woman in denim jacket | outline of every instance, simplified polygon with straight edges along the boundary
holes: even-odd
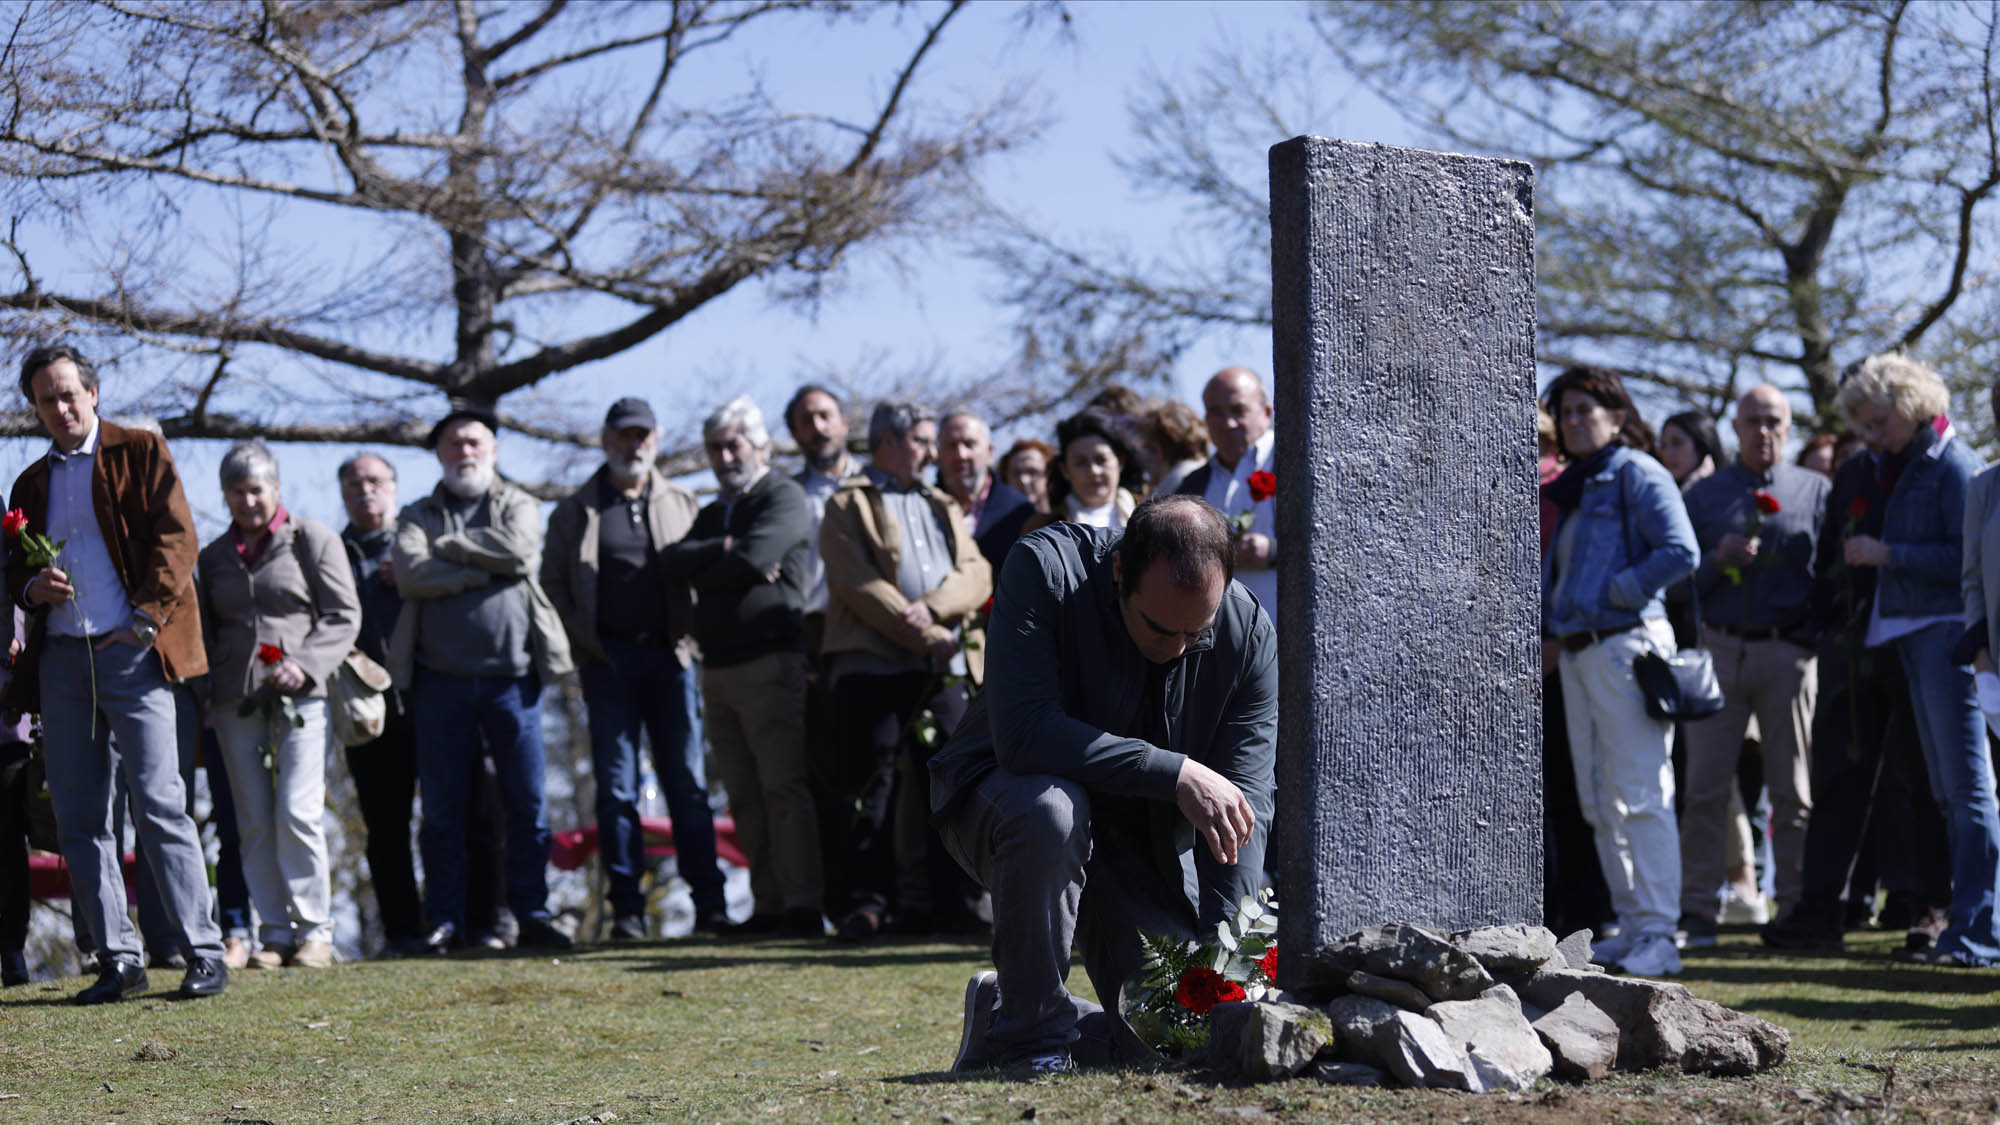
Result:
[[[1670,722],[1649,716],[1632,671],[1633,659],[1648,649],[1669,655],[1676,646],[1663,601],[1666,587],[1690,574],[1698,561],[1696,539],[1670,472],[1646,453],[1651,438],[1617,375],[1604,369],[1574,366],[1555,378],[1545,392],[1570,467],[1543,489],[1561,512],[1554,543],[1544,562],[1543,613],[1548,642],[1560,647],[1559,668],[1579,799],[1593,834],[1620,928],[1594,947],[1594,958],[1639,976],[1673,975],[1682,969],[1674,938],[1681,890],[1679,842],[1673,807]]]
[[[1962,584],[1967,487],[1983,463],[1944,420],[1950,394],[1932,370],[1896,354],[1868,357],[1848,372],[1836,403],[1878,461],[1878,471],[1889,491],[1881,537],[1852,535],[1843,542],[1847,565],[1881,568],[1866,638],[1867,647],[1892,645],[1904,666],[1932,791],[1945,818],[1953,885],[1948,926],[1931,949],[1902,951],[1911,960],[1971,967],[2000,965],[2000,931],[1996,930],[1995,908],[2000,879],[2000,809],[1996,809],[1995,778],[1971,667],[1954,650],[1964,630]]]

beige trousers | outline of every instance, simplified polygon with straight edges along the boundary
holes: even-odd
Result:
[[[739,843],[749,860],[754,907],[757,914],[774,915],[789,909],[820,910],[821,882],[817,819],[807,775],[804,744],[805,658],[801,652],[778,652],[730,667],[702,669],[704,724],[729,800]]]
[[[1717,892],[1724,880],[1730,821],[1730,797],[1736,786],[1736,767],[1748,723],[1754,715],[1761,737],[1765,780],[1772,804],[1772,851],[1778,912],[1788,909],[1799,898],[1805,836],[1812,806],[1810,783],[1810,727],[1817,694],[1816,659],[1813,653],[1781,639],[1747,641],[1712,629],[1704,634],[1727,703],[1719,714],[1686,725],[1687,757],[1681,816],[1682,913],[1712,918],[1717,910]]]

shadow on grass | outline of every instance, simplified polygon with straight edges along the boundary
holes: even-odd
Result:
[[[676,972],[686,970],[738,968],[753,965],[806,965],[834,969],[850,968],[854,969],[968,962],[985,957],[984,951],[972,949],[941,949],[929,946],[898,949],[892,946],[871,946],[866,951],[832,950],[820,946],[807,945],[775,955],[765,951],[731,954],[726,946],[707,954],[672,953],[644,959],[630,955],[593,958],[602,961],[631,961],[626,971],[638,973]]]

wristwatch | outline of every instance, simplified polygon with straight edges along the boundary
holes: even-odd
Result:
[[[140,619],[133,622],[132,631],[136,638],[143,647],[149,648],[154,645],[158,635],[158,627],[148,621]]]

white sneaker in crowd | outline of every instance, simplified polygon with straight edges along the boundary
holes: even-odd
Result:
[[[1718,921],[1726,925],[1765,925],[1771,921],[1768,899],[1753,889],[1747,896],[1733,883],[1724,883]]]
[[[1614,932],[1592,943],[1592,962],[1607,967],[1616,966],[1635,946],[1637,941],[1636,936],[1620,932]]]
[[[1671,935],[1657,934],[1642,939],[1618,964],[1619,970],[1628,975],[1643,977],[1677,976],[1683,971],[1680,954]]]

